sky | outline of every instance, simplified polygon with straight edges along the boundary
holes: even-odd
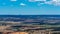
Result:
[[[0,15],[60,15],[60,0],[0,0]]]

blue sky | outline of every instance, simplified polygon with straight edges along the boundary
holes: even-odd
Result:
[[[0,0],[0,15],[60,15],[60,0]]]

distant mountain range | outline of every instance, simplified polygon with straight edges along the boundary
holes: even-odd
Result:
[[[36,23],[41,24],[60,24],[60,15],[0,15],[0,21],[11,21],[18,22],[22,22],[26,24]]]

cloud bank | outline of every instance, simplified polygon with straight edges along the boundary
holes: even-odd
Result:
[[[36,2],[38,1],[39,2],[43,1],[45,5],[46,4],[58,6],[60,6],[60,0],[48,0],[50,1],[44,0],[29,0],[29,2],[33,2],[31,1]]]
[[[46,1],[45,4],[55,5],[56,6],[60,6],[60,0],[52,0],[50,1]]]

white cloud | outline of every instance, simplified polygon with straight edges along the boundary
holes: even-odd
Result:
[[[45,4],[56,5],[56,6],[60,6],[60,0],[53,0],[51,1],[46,1]]]
[[[51,1],[60,2],[60,0],[53,0]]]
[[[60,6],[60,0],[49,0],[51,1],[43,0],[29,0],[29,2],[33,2],[40,1],[38,2],[43,1],[45,1],[42,3],[52,5]]]
[[[54,4],[54,2],[52,1],[46,1],[45,4]]]
[[[21,6],[25,6],[27,4],[21,3],[20,4]]]
[[[9,0],[12,1],[18,1],[16,0]]]

